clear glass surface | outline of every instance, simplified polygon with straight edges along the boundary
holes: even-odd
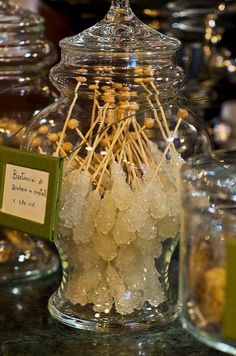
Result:
[[[235,207],[236,179],[236,151],[217,151],[209,155],[200,155],[192,159],[182,167],[182,187],[181,192],[183,211],[183,230],[180,242],[180,299],[182,311],[181,318],[183,326],[197,338],[216,349],[236,355],[236,343],[223,337],[223,328],[225,301],[225,292],[227,276],[226,269],[226,240],[236,240],[235,222],[236,224]]]
[[[43,18],[13,3],[6,1],[0,1],[0,115],[0,144],[18,148],[21,143],[24,130],[24,125],[37,113],[43,108],[55,100],[55,92],[50,85],[47,76],[50,65],[56,60],[56,53],[54,47],[44,38],[44,22]],[[36,278],[56,270],[59,263],[57,256],[51,247],[46,243],[35,238],[32,238],[20,232],[12,231],[0,227],[0,282],[8,282],[12,280],[27,278]]]
[[[75,36],[61,41],[62,53],[61,62],[51,70],[50,78],[61,93],[60,99],[40,113],[27,129],[22,147],[28,150],[54,155],[59,155],[65,158],[60,211],[59,234],[55,241],[61,257],[63,269],[63,279],[60,287],[49,300],[49,310],[53,317],[72,327],[100,331],[143,330],[154,327],[159,327],[172,321],[178,315],[178,304],[169,282],[169,264],[178,239],[180,209],[178,195],[177,172],[183,161],[192,154],[210,150],[210,141],[204,126],[185,109],[179,107],[176,102],[177,91],[183,80],[182,70],[174,65],[173,57],[180,44],[178,40],[163,35],[146,26],[135,16],[126,0],[114,0],[105,18],[93,27]]]

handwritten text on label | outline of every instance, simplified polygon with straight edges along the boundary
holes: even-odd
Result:
[[[48,172],[38,170],[19,166],[10,164],[6,164],[5,179],[2,206],[2,212],[37,222],[43,224],[45,220],[45,215],[46,209],[49,174]]]

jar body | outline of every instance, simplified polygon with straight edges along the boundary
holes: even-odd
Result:
[[[183,167],[182,172],[183,183],[181,192],[183,209],[183,230],[180,242],[180,299],[182,311],[181,320],[184,327],[201,341],[219,350],[232,354],[236,354],[236,343],[227,336],[227,311],[229,299],[227,289],[230,285],[229,268],[231,262],[229,258],[231,245],[235,243],[236,236],[235,229],[235,205],[233,196],[235,188],[235,152],[220,151],[213,156],[200,156],[192,163]]]
[[[173,320],[178,314],[177,299],[170,285],[169,276],[169,264],[178,239],[180,209],[178,191],[178,170],[184,159],[190,155],[209,148],[208,136],[200,124],[198,130],[193,124],[194,119],[165,95],[163,103],[155,90],[155,81],[144,86],[138,82],[140,69],[131,69],[133,78],[125,78],[119,77],[119,81],[110,78],[112,69],[108,67],[100,69],[96,66],[94,70],[104,72],[95,75],[95,81],[90,83],[91,67],[83,76],[83,68],[77,70],[81,74],[75,78],[70,78],[71,85],[58,102],[41,112],[27,130],[23,146],[26,149],[48,154],[60,154],[64,159],[64,168],[60,209],[59,234],[55,242],[57,246],[62,260],[63,274],[62,285],[49,300],[49,311],[58,320],[73,327],[101,331],[140,330],[163,325]],[[146,89],[153,92],[151,98]],[[52,72],[57,75],[58,67]],[[186,114],[184,120],[181,114]]]

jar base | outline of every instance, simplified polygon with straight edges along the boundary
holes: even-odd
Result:
[[[0,266],[0,283],[11,283],[11,282],[35,279],[40,278],[55,272],[58,270],[60,264],[58,255],[55,249],[54,249],[46,242],[34,237],[32,237],[22,233],[10,230],[7,231],[7,236],[6,235],[6,228],[3,232],[1,229],[1,238],[0,245],[1,243]],[[6,237],[11,236],[11,240]]]
[[[190,333],[197,339],[201,342],[220,351],[231,354],[232,355],[236,355],[236,343],[231,342],[233,343],[230,344],[230,342],[225,340],[219,335],[215,335],[211,334],[204,330],[200,330],[197,326],[195,326],[188,320],[184,317],[182,316],[180,319],[183,327],[186,331]]]
[[[129,315],[121,315],[111,311],[108,315],[103,313],[101,314],[94,311],[93,312],[92,305],[83,306],[75,305],[66,300],[61,300],[57,291],[49,298],[48,307],[50,313],[53,318],[66,325],[74,328],[99,332],[114,332],[114,333],[127,331],[132,332],[138,332],[160,328],[174,321],[179,315],[179,305],[171,305],[163,302],[161,307],[156,308],[147,303],[147,305],[139,311],[137,311]]]

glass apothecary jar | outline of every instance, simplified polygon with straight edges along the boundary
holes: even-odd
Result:
[[[6,0],[0,0],[0,145],[4,145],[19,148],[21,143],[25,125],[36,114],[46,106],[55,101],[56,93],[50,84],[48,78],[48,74],[50,67],[56,60],[56,52],[54,46],[45,38],[44,29],[44,19],[40,16],[13,3]],[[45,242],[34,237],[29,236],[20,232],[0,227],[0,282],[8,282],[14,280],[20,280],[26,278],[35,278],[54,271],[58,268],[59,263],[57,255]]]
[[[61,286],[49,300],[49,310],[53,317],[64,323],[77,328],[103,331],[128,329],[140,330],[163,325],[173,320],[178,313],[177,301],[170,288],[168,272],[170,260],[178,239],[180,206],[178,192],[177,173],[180,166],[187,157],[210,148],[208,135],[200,121],[195,120],[187,110],[179,107],[176,103],[177,90],[183,79],[182,70],[173,64],[173,57],[180,44],[178,40],[164,36],[140,22],[130,9],[128,0],[112,1],[111,8],[106,17],[98,24],[76,36],[61,41],[62,53],[61,62],[51,70],[51,80],[62,93],[59,101],[41,112],[29,127],[22,148],[44,154],[59,155],[65,159],[60,211],[59,234],[55,242],[61,256],[63,268],[63,278]]]
[[[216,151],[209,155],[200,155],[190,160],[182,166],[182,184],[181,192],[183,211],[183,230],[180,241],[180,300],[182,307],[181,321],[184,327],[201,341],[222,351],[236,355],[236,342],[235,325],[236,321],[235,304],[235,286],[236,236],[236,150],[230,151]]]

